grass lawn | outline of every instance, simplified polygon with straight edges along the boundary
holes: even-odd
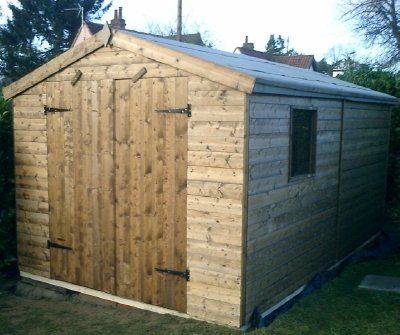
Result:
[[[356,288],[366,274],[374,274],[400,277],[400,255],[388,259],[371,261],[352,265],[345,269],[339,277],[324,285],[321,290],[316,291],[296,304],[292,309],[276,318],[272,324],[267,328],[256,330],[254,334],[288,335],[293,334],[324,334],[369,335],[373,334],[392,335],[400,335],[400,294],[360,289]]]
[[[324,285],[322,289],[316,291],[296,304],[291,310],[275,319],[273,323],[266,328],[255,330],[251,334],[280,334],[284,335],[297,334],[343,334],[350,335],[354,334],[367,335],[374,334],[391,335],[400,335],[400,294],[357,289],[357,286],[365,275],[370,274],[394,276],[400,277],[400,254],[387,259],[370,261],[354,264],[346,268],[339,277]],[[120,307],[103,306],[80,302],[64,301],[54,301],[46,299],[36,300],[26,297],[20,297],[0,289],[0,334],[27,334],[31,335],[54,334],[215,334],[241,334],[237,330],[187,319],[155,314],[145,311]]]

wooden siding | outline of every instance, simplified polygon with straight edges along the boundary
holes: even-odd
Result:
[[[46,245],[49,237],[49,219],[47,167],[47,121],[42,109],[46,101],[45,89],[42,83],[13,99],[14,135],[15,171],[18,245],[18,258],[20,270],[45,277],[50,277],[50,255]]]
[[[339,156],[341,105],[340,101],[323,100],[283,97],[251,96],[249,110],[249,154],[247,253],[246,278],[246,322],[256,306],[264,311],[305,283],[317,272],[335,261],[336,208]],[[296,177],[289,181],[289,150],[290,112],[291,106],[317,109],[317,128],[316,173],[310,177]]]
[[[192,75],[189,79],[189,102],[192,106],[192,116],[189,120],[188,135],[188,205],[187,209],[188,231],[187,251],[189,268],[191,272],[191,279],[188,283],[188,314],[207,320],[236,326],[240,326],[242,229],[243,165],[245,94]]]
[[[82,73],[77,85],[84,85],[91,81],[127,79],[132,78],[144,67],[147,71],[142,78],[188,77],[188,101],[192,106],[192,117],[188,118],[187,187],[187,267],[190,271],[191,279],[187,286],[187,313],[198,318],[236,326],[240,325],[242,244],[243,159],[244,137],[245,94],[142,56],[116,47],[106,47],[88,55],[47,79],[47,83],[63,81],[68,86],[79,69]],[[43,114],[43,87],[37,87],[14,99],[17,106],[15,114],[16,159],[17,186],[18,206],[20,250],[20,269],[26,272],[50,277],[49,252],[46,245],[49,234],[49,225],[47,195],[47,143],[46,118]]]
[[[388,106],[345,102],[345,108],[343,130],[342,170],[341,175],[338,224],[338,242],[337,251],[339,259],[344,257],[374,234],[380,230],[385,202],[385,194],[389,133],[390,112]]]

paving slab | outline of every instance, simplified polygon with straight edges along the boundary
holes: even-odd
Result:
[[[358,287],[366,289],[384,291],[400,293],[400,277],[395,277],[375,275],[366,275]]]

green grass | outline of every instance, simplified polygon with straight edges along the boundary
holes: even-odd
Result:
[[[279,316],[269,327],[255,331],[254,334],[287,335],[296,334],[325,334],[329,335],[344,334],[349,335],[400,334],[400,294],[360,289],[356,288],[365,275],[370,274],[393,276],[400,277],[400,256],[396,256],[386,260],[376,260],[352,265],[345,269],[339,277],[324,285],[322,289],[301,300],[288,312]]]
[[[299,301],[292,309],[278,317],[269,327],[253,331],[251,334],[286,335],[297,334],[330,334],[363,335],[380,334],[387,335],[400,334],[400,294],[373,291],[358,289],[357,286],[365,275],[370,274],[400,276],[400,255],[384,260],[376,260],[352,265],[345,269],[339,277],[324,285],[322,289]],[[66,301],[36,300],[0,292],[0,334],[83,334],[241,334],[233,329],[192,320],[156,314],[135,309],[119,308]]]

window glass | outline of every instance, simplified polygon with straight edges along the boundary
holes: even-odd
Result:
[[[317,114],[316,110],[291,109],[291,130],[290,171],[290,177],[301,175],[313,174],[315,170],[316,134],[316,118]]]

